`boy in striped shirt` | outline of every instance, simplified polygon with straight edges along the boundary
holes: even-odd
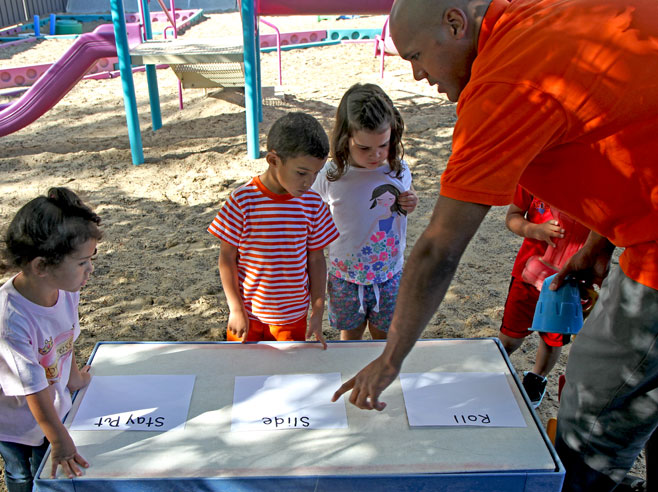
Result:
[[[221,240],[219,271],[230,312],[226,337],[227,341],[304,341],[312,335],[327,349],[322,330],[326,283],[326,264],[323,249],[339,236],[327,206],[318,194],[310,188],[329,155],[329,145],[326,133],[314,117],[300,112],[286,114],[275,122],[268,133],[266,162],[269,166],[264,173],[234,190],[207,230]],[[310,302],[311,315],[307,328],[307,315]]]

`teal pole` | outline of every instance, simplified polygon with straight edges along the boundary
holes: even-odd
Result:
[[[255,35],[255,23],[254,4],[253,0],[242,0],[241,4],[243,39],[245,82],[246,135],[247,133],[247,153],[250,158],[255,159],[260,157],[259,141],[258,134],[259,130],[258,97],[258,78],[257,53]]]
[[[157,79],[156,66],[152,64],[145,65],[145,67],[151,112],[152,125],[154,132],[162,127],[162,120],[160,103],[159,98],[159,91]],[[153,39],[152,29],[148,0],[141,0],[145,31],[146,40]]]
[[[122,0],[110,0],[111,12],[114,29],[118,60],[122,83],[124,102],[132,156],[132,161],[134,165],[138,165],[144,162],[143,148],[139,123],[135,90],[128,44],[125,17]]]
[[[257,92],[256,90],[258,113],[258,123],[263,121],[262,90],[261,64],[260,51],[260,37],[259,30],[257,27],[256,32],[255,43],[256,49],[257,79]]]

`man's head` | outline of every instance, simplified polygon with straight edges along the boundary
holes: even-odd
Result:
[[[268,169],[261,177],[261,182],[271,191],[276,194],[290,194],[294,196],[301,196],[311,187],[317,175],[322,168],[329,153],[329,141],[326,133],[318,121],[313,117],[307,114],[299,112],[285,114],[272,125],[268,134],[266,160],[268,164]]]
[[[491,0],[396,0],[391,11],[390,22],[390,32],[400,56],[411,63],[415,80],[427,79],[430,85],[437,85],[438,92],[446,94],[449,100],[456,102],[463,89],[470,79],[471,67],[477,52],[477,43],[481,18],[477,13]]]

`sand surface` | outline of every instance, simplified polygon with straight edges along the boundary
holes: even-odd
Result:
[[[82,331],[75,348],[79,362],[87,359],[98,340],[224,341],[228,311],[216,267],[220,243],[205,230],[231,190],[265,169],[264,159],[252,160],[247,157],[243,93],[230,90],[184,90],[184,109],[179,111],[177,79],[171,70],[159,70],[158,75],[163,128],[152,131],[146,80],[142,72],[134,76],[146,163],[136,167],[132,164],[120,79],[82,80],[53,109],[24,129],[0,139],[0,224],[3,230],[19,206],[53,186],[67,186],[82,194],[103,219],[105,238],[99,246],[93,277],[81,293],[80,316]],[[260,140],[263,149],[268,126],[287,111],[306,111],[318,118],[328,132],[331,128],[336,107],[344,91],[357,81],[377,83],[390,95],[405,119],[407,129],[403,142],[420,203],[409,219],[407,254],[429,221],[450,151],[452,129],[456,119],[455,107],[424,82],[414,82],[408,63],[395,56],[388,56],[383,80],[379,74],[379,58],[375,58],[373,43],[352,43],[283,52],[283,86],[278,88],[276,53],[262,54],[264,104]],[[522,240],[504,228],[505,208],[493,208],[468,248],[444,301],[422,335],[427,338],[493,337],[498,334],[513,261]],[[71,40],[44,40],[0,49],[0,68],[54,62],[71,45]],[[316,16],[271,18],[283,33],[332,28],[339,29],[382,28],[384,16],[318,22]],[[185,38],[241,34],[239,14],[212,14],[183,33]],[[538,412],[543,423],[558,413],[557,381],[564,372],[569,350],[567,346],[549,379],[548,392]],[[532,368],[539,337],[533,334],[511,358],[518,373]],[[325,316],[325,334],[328,339],[338,339],[338,333],[330,328]],[[0,95],[0,104],[15,100]],[[643,462],[633,472],[643,474]],[[262,34],[273,31],[263,26]]]

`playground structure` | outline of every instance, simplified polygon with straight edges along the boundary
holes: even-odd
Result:
[[[393,0],[364,0],[357,2],[349,0],[260,0],[242,0],[240,7],[242,22],[242,48],[233,45],[233,60],[243,59],[246,115],[247,147],[248,156],[254,159],[260,157],[259,140],[259,123],[262,119],[262,95],[261,88],[259,20],[261,16],[320,15],[339,15],[343,14],[364,15],[386,15],[390,10]],[[131,65],[131,52],[127,42],[125,17],[123,9],[123,0],[111,0],[110,3],[115,33],[120,71],[123,83],[124,100],[133,164],[140,164],[144,162],[143,151]],[[221,61],[221,57],[226,57],[231,45],[222,47],[219,38],[213,46],[197,47],[197,60],[202,58],[206,61]],[[157,81],[154,76],[148,80],[153,126],[154,130],[161,126]],[[163,52],[160,56],[146,59],[148,63],[170,63],[167,52]],[[149,6],[142,0],[145,10]],[[169,47],[174,48],[176,43],[170,43]]]
[[[375,57],[379,56],[381,57],[380,66],[380,75],[382,79],[384,77],[385,59],[386,55],[399,55],[398,51],[393,42],[388,29],[389,18],[388,15],[382,28],[381,33],[375,36]]]
[[[0,90],[14,87],[25,89],[33,85],[54,63],[45,63],[36,65],[22,66],[10,68],[0,68]],[[19,37],[8,35],[19,33],[29,29],[34,25],[31,23],[0,30],[0,48],[16,44],[35,41],[41,38],[47,39],[78,38],[84,34],[66,35],[50,35]],[[83,78],[103,79],[119,76],[119,71],[114,69],[117,62],[116,56],[100,58],[86,73]],[[177,31],[181,31],[190,25],[198,21],[203,12],[202,10],[176,10]],[[90,15],[58,15],[57,19],[73,20],[84,22],[107,20],[111,20],[110,15]],[[151,22],[164,22],[169,21],[163,12],[155,12],[151,14]],[[126,14],[127,23],[134,23],[141,22],[137,13]],[[52,28],[53,14],[50,21]],[[141,70],[136,67],[134,71]]]
[[[0,89],[15,89],[11,91],[5,90],[4,95],[16,95],[24,92],[40,80],[39,90],[32,91],[17,102],[0,105],[0,135],[6,135],[31,123],[51,108],[81,79],[98,79],[118,77],[121,71],[114,70],[117,59],[115,50],[110,49],[112,56],[100,58],[85,73],[83,69],[90,60],[74,59],[80,52],[77,45],[55,63],[0,69]],[[376,29],[361,29],[319,30],[303,32],[280,33],[277,27],[261,18],[260,22],[274,29],[277,34],[263,35],[260,39],[261,51],[277,50],[279,60],[279,84],[282,84],[281,50],[316,46],[351,41],[372,41],[380,32]],[[185,88],[244,86],[241,42],[239,47],[233,48],[234,55],[232,60],[219,64],[222,68],[217,70],[218,63],[204,64],[172,64],[172,68]],[[173,12],[155,12],[148,15],[152,22],[169,22],[163,33],[172,28],[171,20],[177,21],[176,32],[197,21],[203,10],[177,10]],[[131,21],[127,26],[132,26],[129,44],[131,48],[141,44],[144,36],[144,23],[140,14],[128,13],[125,18]],[[36,35],[14,38],[5,35],[29,30],[32,23],[0,30],[0,39],[10,39],[0,47],[37,40]],[[109,20],[110,15],[58,16],[72,22]],[[144,58],[137,48],[131,52],[131,64],[144,63],[152,53],[153,43]],[[85,34],[59,36],[39,36],[49,38],[73,38],[85,46],[90,37]],[[62,73],[62,66],[66,67],[66,75],[82,76],[71,85],[69,77],[63,85],[57,79]],[[187,62],[193,43],[182,41],[176,46],[187,54]],[[166,42],[162,42],[161,49],[169,57],[177,56]],[[132,67],[132,72],[145,71],[146,67],[141,65]],[[227,62],[233,62],[233,68],[226,71]],[[156,68],[169,68],[168,64],[157,64]],[[52,29],[55,15],[51,13],[50,22]],[[182,110],[182,94],[179,88],[180,106]],[[54,69],[43,77],[54,64]],[[35,16],[35,24],[39,22]]]
[[[69,37],[75,38],[82,33],[57,33],[57,27],[67,27],[59,24],[68,24],[98,21],[106,21],[111,22],[111,14],[50,14],[49,18],[41,18],[37,15],[34,16],[34,21],[8,27],[0,28],[0,46],[11,44],[11,41],[32,40],[36,38],[48,39],[54,36],[57,40]],[[203,11],[202,9],[177,9],[175,15],[179,31],[191,24],[197,22]],[[151,12],[151,22],[170,22],[165,12]],[[126,13],[126,23],[132,23],[141,22],[140,13]],[[47,23],[49,27],[49,34],[43,34],[41,30]],[[63,31],[67,29],[59,29]],[[74,31],[74,29],[67,30]]]
[[[250,159],[259,157],[258,126],[262,118],[262,102],[260,68],[260,51],[277,50],[279,59],[279,83],[282,84],[281,65],[281,50],[365,40],[375,41],[382,31],[376,29],[364,30],[323,30],[281,34],[273,24],[259,17],[266,14],[271,16],[319,14],[334,15],[349,13],[356,14],[387,14],[393,0],[366,0],[355,6],[343,0],[323,2],[297,1],[271,2],[260,0],[257,13],[254,9],[254,0],[247,0],[241,4],[243,38],[223,47],[221,39],[213,40],[212,44],[198,45],[188,40],[166,39],[162,41],[152,41],[151,21],[169,20],[169,27],[177,34],[176,21],[189,22],[192,15],[186,11],[176,10],[171,0],[171,12],[167,10],[162,0],[158,0],[164,11],[150,14],[147,0],[141,0],[139,15],[123,13],[123,0],[111,0],[111,16],[116,48],[108,46],[108,27],[87,34],[77,35],[77,40],[69,51],[56,63],[0,70],[0,89],[18,86],[22,90],[33,85],[18,101],[0,107],[0,136],[6,135],[31,123],[51,108],[83,77],[103,78],[112,77],[118,73],[121,77],[133,164],[142,164],[144,160],[132,72],[141,69],[146,71],[153,129],[157,131],[162,125],[155,68],[171,66],[183,87],[245,86],[247,148]],[[270,26],[277,33],[260,36],[258,28],[260,23]],[[24,42],[37,37],[32,36],[11,42]],[[118,62],[119,72],[110,70]],[[144,63],[144,67],[134,69],[133,65]],[[181,109],[183,93],[179,91]],[[107,16],[95,16],[96,21]],[[125,22],[142,20],[142,23]]]
[[[91,33],[75,35],[76,41],[56,63],[0,70],[0,88],[15,87],[20,88],[5,94],[14,94],[26,91],[16,102],[0,105],[0,137],[18,130],[31,123],[48,111],[83,78],[108,78],[118,74],[110,70],[117,58],[113,24],[103,24]],[[126,32],[129,46],[139,45],[144,40],[146,25],[150,26],[150,19],[159,20],[164,17],[171,24],[164,29],[165,37],[169,28],[177,35],[176,16],[181,22],[178,28],[183,28],[194,18],[199,16],[202,11],[178,11],[175,15],[165,12],[149,16],[147,23],[142,11],[139,18],[133,13],[129,19],[142,21],[129,24]],[[38,34],[40,22],[35,15],[35,35]],[[148,73],[149,69],[154,72],[149,76],[154,77],[155,66],[140,68]],[[21,29],[19,25],[3,31],[11,33]],[[89,16],[98,21],[104,16]],[[53,26],[55,16],[51,14],[50,22]],[[9,43],[24,42],[20,39]],[[131,67],[131,72],[140,69]],[[36,35],[25,39],[36,39]]]
[[[106,24],[98,27],[94,32],[81,35],[58,61],[48,68],[44,75],[39,78],[20,99],[0,110],[0,137],[9,134],[31,123],[54,106],[85,74],[100,59],[108,58],[116,55],[116,47],[112,25]],[[137,24],[131,24],[130,34],[131,44],[140,34],[136,28]]]
[[[259,123],[262,119],[262,100],[260,66],[260,54],[256,47],[258,43],[258,37],[257,22],[258,16],[315,15],[338,15],[345,14],[356,15],[369,14],[373,15],[388,14],[392,5],[393,0],[363,0],[359,2],[348,0],[260,0],[257,4],[252,0],[244,0],[241,5],[245,66],[245,93],[246,109],[247,149],[249,158],[258,158],[260,153],[258,140],[259,130]]]

